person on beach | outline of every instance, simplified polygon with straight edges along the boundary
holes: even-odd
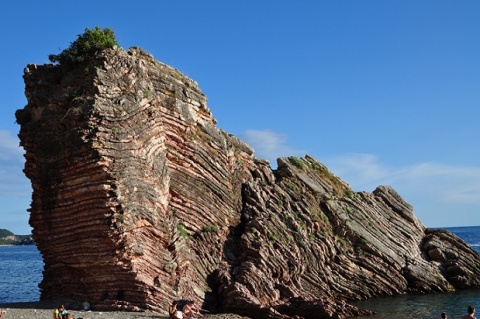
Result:
[[[477,319],[474,316],[475,312],[475,309],[473,305],[469,305],[467,309],[467,315],[463,316],[461,319]]]
[[[65,311],[65,307],[62,305],[61,305],[56,308],[55,309],[53,313],[53,319],[62,319],[62,312]]]
[[[178,302],[179,301],[173,301],[170,307],[169,308],[169,313],[170,319],[183,319],[183,315],[182,311],[181,311],[177,308]]]
[[[65,305],[60,305],[54,310],[53,314],[53,318],[56,319],[66,319],[66,318],[68,314],[64,306]]]
[[[193,319],[203,317],[203,316],[195,306],[194,301],[190,301],[184,306],[183,310],[183,314],[184,313],[187,319]]]
[[[447,319],[448,317],[446,313],[447,312],[442,312],[441,314],[441,318],[443,319]]]

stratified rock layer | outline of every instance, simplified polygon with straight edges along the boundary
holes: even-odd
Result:
[[[278,159],[278,170],[272,170],[267,162],[254,158],[252,149],[243,142],[216,127],[216,122],[206,104],[206,99],[196,83],[139,49],[128,49],[104,50],[86,65],[72,69],[54,65],[29,65],[25,70],[27,106],[16,113],[21,142],[26,151],[25,173],[32,183],[33,191],[30,222],[34,237],[45,263],[41,299],[67,298],[90,302],[95,309],[165,310],[174,299],[193,299],[205,309],[266,318],[298,317],[311,318],[335,318],[369,313],[349,305],[347,301],[408,292],[422,293],[447,291],[480,286],[480,256],[457,237],[444,230],[425,229],[413,213],[413,208],[390,187],[379,186],[373,193],[355,192],[312,157]]]

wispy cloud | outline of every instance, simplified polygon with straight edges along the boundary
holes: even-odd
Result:
[[[295,156],[303,156],[307,153],[303,150],[299,150],[287,144],[287,135],[268,130],[246,130],[244,133],[240,134],[240,138],[252,146],[255,151],[255,156],[269,161],[271,165],[276,166],[276,159],[280,157]]]
[[[29,196],[30,188],[29,183],[23,172],[24,163],[23,150],[19,145],[19,141],[17,137],[13,135],[8,131],[0,130],[0,198],[7,198],[6,201],[10,197],[22,197]]]
[[[22,157],[23,151],[21,147],[19,147],[19,140],[17,136],[13,136],[10,131],[0,130],[0,161],[5,161],[13,159],[14,160]]]
[[[412,186],[415,184],[431,190],[437,193],[444,202],[469,203],[480,204],[480,167],[466,167],[450,166],[437,163],[422,163],[405,169],[404,180]]]
[[[407,192],[415,192],[434,197],[440,202],[480,204],[480,167],[465,167],[451,166],[433,162],[423,163],[402,167],[395,167],[389,166],[380,162],[378,157],[371,154],[349,154],[342,156],[328,159],[326,164],[335,174],[339,176],[352,186],[355,190],[366,190],[370,191],[379,185],[392,185],[396,188],[405,190]]]
[[[475,225],[479,224],[478,212],[480,211],[480,167],[472,167],[448,165],[434,162],[419,163],[407,166],[394,166],[382,162],[378,156],[371,154],[347,154],[328,158],[316,158],[322,162],[336,175],[351,186],[356,191],[372,191],[380,185],[390,185],[408,202],[413,205],[415,212],[425,225],[432,227]],[[303,156],[308,153],[288,145],[287,136],[268,130],[249,130],[241,134],[241,138],[251,145],[254,149],[257,157],[266,159],[275,165],[277,157],[292,156]]]
[[[360,187],[361,190],[369,189],[373,186],[377,186],[381,182],[388,182],[395,178],[398,173],[398,171],[393,170],[381,164],[376,156],[369,154],[350,154],[327,159],[324,164],[337,175],[355,188]]]
[[[4,130],[0,130],[0,224],[0,228],[5,228],[10,230],[17,234],[27,234],[31,232],[28,222],[29,214],[27,211],[31,197],[32,192],[30,183],[23,171],[25,160],[23,156],[24,152],[20,146],[18,137],[9,132]]]

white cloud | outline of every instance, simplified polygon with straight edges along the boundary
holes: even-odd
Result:
[[[480,203],[480,167],[462,167],[450,166],[431,162],[427,163],[419,163],[414,165],[403,167],[390,167],[381,163],[376,156],[369,154],[350,154],[343,156],[334,158],[330,158],[326,164],[335,174],[344,180],[357,190],[371,190],[379,185],[397,185],[397,187],[408,189],[421,189],[423,192],[434,193],[443,201],[467,203]]]
[[[436,163],[422,163],[405,169],[405,181],[411,184],[415,183],[437,193],[442,201],[456,203],[473,203],[480,204],[480,167],[459,167],[444,165]]]
[[[345,155],[320,160],[336,175],[346,182],[356,191],[372,191],[380,185],[390,185],[408,202],[413,205],[415,212],[423,223],[429,227],[479,225],[480,199],[480,167],[465,167],[429,162],[400,167],[396,167],[381,162],[377,156],[372,154],[347,154]],[[275,164],[278,157],[295,156],[303,156],[308,153],[288,145],[286,135],[268,130],[246,130],[240,137],[254,148],[256,157],[266,159],[271,163]]]
[[[25,197],[25,191],[28,195],[31,191],[28,179],[25,176],[23,172],[24,164],[23,150],[19,145],[19,140],[8,131],[0,130],[0,198],[7,201],[11,197]]]
[[[478,212],[480,212],[480,167],[466,167],[440,164],[431,162],[402,167],[392,167],[380,162],[377,156],[369,154],[350,154],[329,159],[323,163],[333,172],[357,191],[373,191],[378,185],[390,185],[413,206],[419,217],[425,224],[431,227],[450,225],[476,225],[480,224]]]
[[[369,154],[350,154],[339,157],[331,158],[326,162],[324,163],[329,169],[346,182],[350,184],[354,188],[358,188],[363,190],[378,186],[379,181],[387,182],[392,180],[397,173],[386,167],[381,164],[376,156]]]
[[[258,158],[265,159],[269,161],[271,165],[276,164],[276,159],[280,157],[295,156],[303,156],[307,153],[303,150],[299,150],[287,145],[287,136],[270,130],[247,130],[239,136],[240,138],[252,146],[255,151],[255,156]]]
[[[31,189],[30,182],[24,174],[23,171],[25,160],[23,156],[24,151],[19,145],[18,137],[8,131],[0,130],[0,207],[3,207],[0,211],[0,228],[5,228],[10,230],[17,234],[26,234],[30,233],[30,228],[28,224],[29,213],[27,211],[31,198]]]
[[[19,140],[17,136],[13,136],[10,131],[0,130],[0,161],[4,161],[18,158],[22,158],[23,150],[19,145]]]

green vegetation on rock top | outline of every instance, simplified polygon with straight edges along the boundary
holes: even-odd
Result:
[[[77,39],[71,43],[69,47],[58,54],[52,54],[48,56],[49,60],[54,63],[58,63],[61,65],[66,65],[73,66],[81,63],[87,60],[98,52],[108,48],[112,48],[118,45],[113,30],[109,28],[100,29],[98,26],[92,29],[86,28],[84,33],[80,35],[77,35]]]

